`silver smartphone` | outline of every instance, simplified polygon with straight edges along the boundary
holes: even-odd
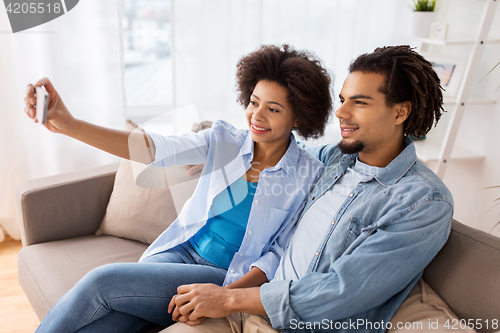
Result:
[[[36,106],[36,119],[37,119],[39,123],[44,124],[47,122],[47,116],[49,101],[49,95],[45,88],[46,87],[40,86],[42,87],[36,87],[36,99],[37,97]]]

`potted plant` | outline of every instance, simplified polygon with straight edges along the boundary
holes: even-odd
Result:
[[[437,0],[414,0],[411,7],[413,11],[412,16],[412,34],[417,37],[429,37],[430,31],[430,27],[435,17],[435,13]]]

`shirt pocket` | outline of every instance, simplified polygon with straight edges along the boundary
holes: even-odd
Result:
[[[273,242],[278,238],[281,233],[287,226],[285,222],[289,213],[289,210],[284,210],[277,208],[271,208],[267,219],[265,225],[261,226],[264,233],[263,241],[266,243],[265,247],[267,251]]]
[[[357,218],[351,217],[353,218],[350,218],[347,230],[347,234],[345,240],[342,252],[346,252],[345,251],[361,234],[364,228],[368,227],[370,224],[370,222],[364,221]]]
[[[287,218],[288,214],[289,214],[289,210],[284,210],[277,208],[271,208],[271,209],[267,223],[266,228],[270,228],[268,232],[271,234],[275,234],[277,232],[282,230],[285,226],[283,224]]]

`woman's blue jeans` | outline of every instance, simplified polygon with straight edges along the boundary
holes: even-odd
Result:
[[[170,326],[173,322],[171,316],[167,311],[171,297],[177,294],[177,287],[184,284],[199,283],[211,283],[222,285],[227,271],[211,263],[199,256],[187,241],[171,249],[148,258],[139,263],[120,263],[104,265],[93,270],[86,275],[53,306],[41,323],[36,332],[64,333],[77,332],[81,333],[94,332],[143,332],[157,325]]]

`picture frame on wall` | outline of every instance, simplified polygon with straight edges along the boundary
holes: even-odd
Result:
[[[444,89],[443,96],[450,97],[456,97],[465,69],[467,62],[467,57],[455,56],[438,54],[428,53],[421,53],[423,57],[429,61],[438,75],[441,81],[441,85]]]

